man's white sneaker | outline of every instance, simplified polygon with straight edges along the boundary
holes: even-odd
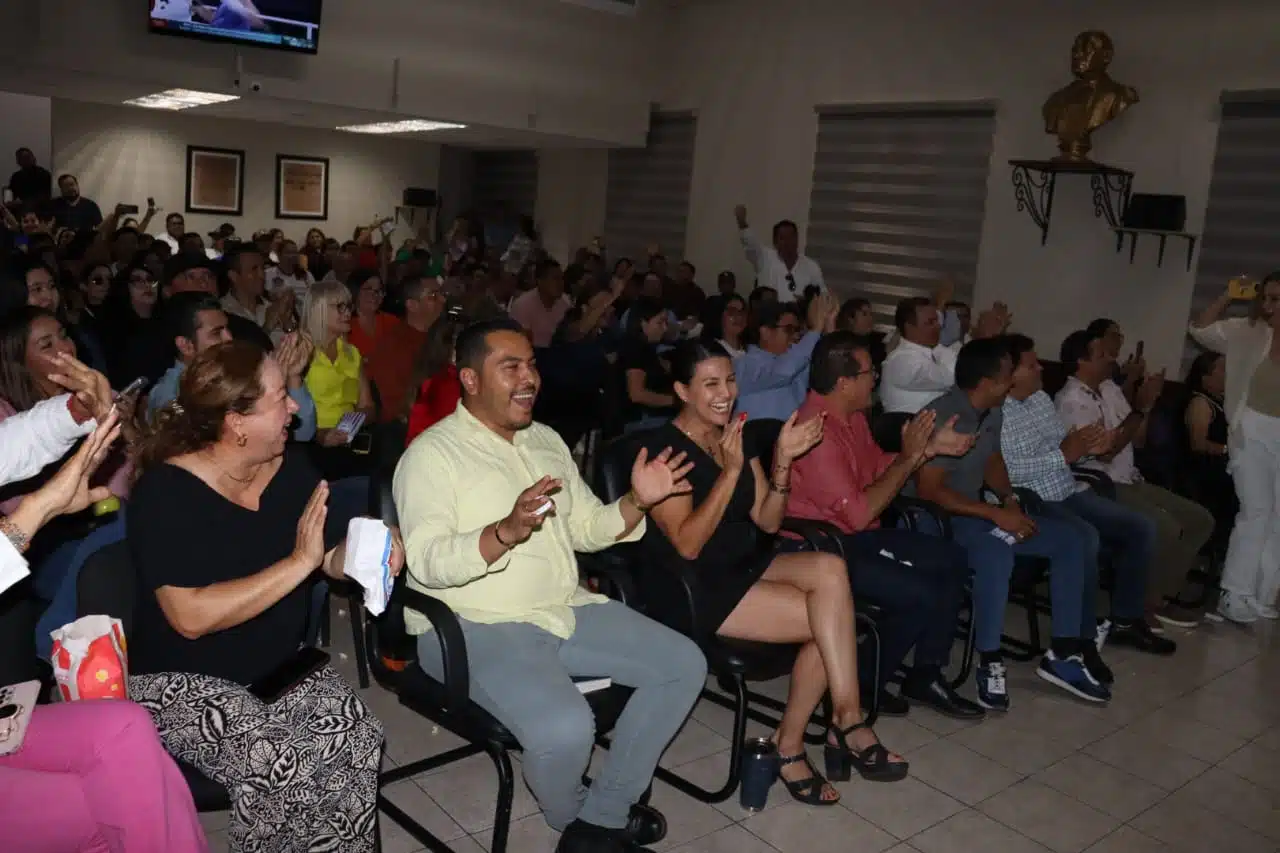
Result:
[[[1239,624],[1250,624],[1256,622],[1259,617],[1257,610],[1250,602],[1251,597],[1224,592],[1221,595],[1218,603],[1217,612],[1223,619]]]

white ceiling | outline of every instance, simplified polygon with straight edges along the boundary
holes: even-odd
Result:
[[[361,110],[326,104],[276,98],[244,91],[239,100],[181,111],[185,114],[272,123],[331,130],[340,126],[406,119],[405,115],[383,111]],[[152,93],[155,87],[149,89],[134,82],[69,73],[62,79],[44,70],[25,78],[20,69],[14,69],[16,73],[5,74],[4,89],[13,92],[120,106],[125,100]],[[478,148],[569,148],[597,147],[598,142],[538,132],[534,129],[519,130],[471,125],[463,129],[394,135],[396,137]]]

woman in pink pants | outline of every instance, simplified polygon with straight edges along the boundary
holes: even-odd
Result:
[[[162,746],[148,712],[132,702],[105,699],[36,707],[21,747],[15,753],[0,757],[0,834],[3,849],[28,853],[202,853],[209,850],[187,785],[179,769]]]

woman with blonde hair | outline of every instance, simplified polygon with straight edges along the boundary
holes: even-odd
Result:
[[[333,430],[343,416],[352,411],[361,411],[371,418],[374,409],[371,390],[365,373],[362,353],[348,341],[353,315],[353,301],[347,286],[335,281],[320,281],[313,287],[307,301],[303,324],[314,345],[315,351],[305,380],[317,407],[317,442],[326,447],[337,446],[345,441]]]
[[[289,423],[297,409],[276,359],[250,343],[233,341],[214,346],[197,356],[182,376],[177,399],[163,410],[140,449],[140,470],[126,525],[139,587],[130,650],[130,696],[150,712],[167,751],[225,787],[233,800],[228,833],[232,850],[315,850],[374,851],[378,786],[383,726],[333,667],[319,661],[282,691],[271,694],[252,688],[296,659],[305,634],[313,574],[342,579],[346,552],[344,519],[329,516],[329,490],[302,449],[287,444]],[[391,559],[393,574],[403,566],[403,549],[396,534]]]
[[[1275,602],[1280,590],[1280,505],[1276,485],[1280,480],[1280,337],[1274,333],[1280,321],[1280,272],[1274,271],[1259,284],[1254,295],[1230,286],[1190,324],[1189,335],[1204,348],[1224,355],[1226,364],[1224,407],[1228,420],[1228,467],[1241,506],[1230,539],[1222,581],[1218,615],[1239,624],[1279,617]],[[1244,298],[1252,299],[1249,316],[1220,319],[1227,306]]]

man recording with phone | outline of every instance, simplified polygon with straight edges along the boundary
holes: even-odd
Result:
[[[1144,444],[1149,420],[1163,390],[1164,370],[1146,376],[1137,388],[1132,406],[1112,377],[1116,363],[1100,332],[1085,329],[1069,334],[1061,346],[1060,357],[1069,378],[1055,399],[1058,414],[1068,428],[1084,429],[1099,423],[1106,432],[1106,441],[1083,464],[1107,474],[1116,486],[1117,501],[1150,517],[1157,525],[1156,553],[1152,565],[1160,568],[1161,574],[1150,579],[1148,593],[1152,615],[1167,625],[1189,628],[1199,623],[1197,617],[1165,602],[1176,596],[1214,530],[1214,518],[1207,509],[1164,488],[1144,482],[1134,460],[1134,448]]]

